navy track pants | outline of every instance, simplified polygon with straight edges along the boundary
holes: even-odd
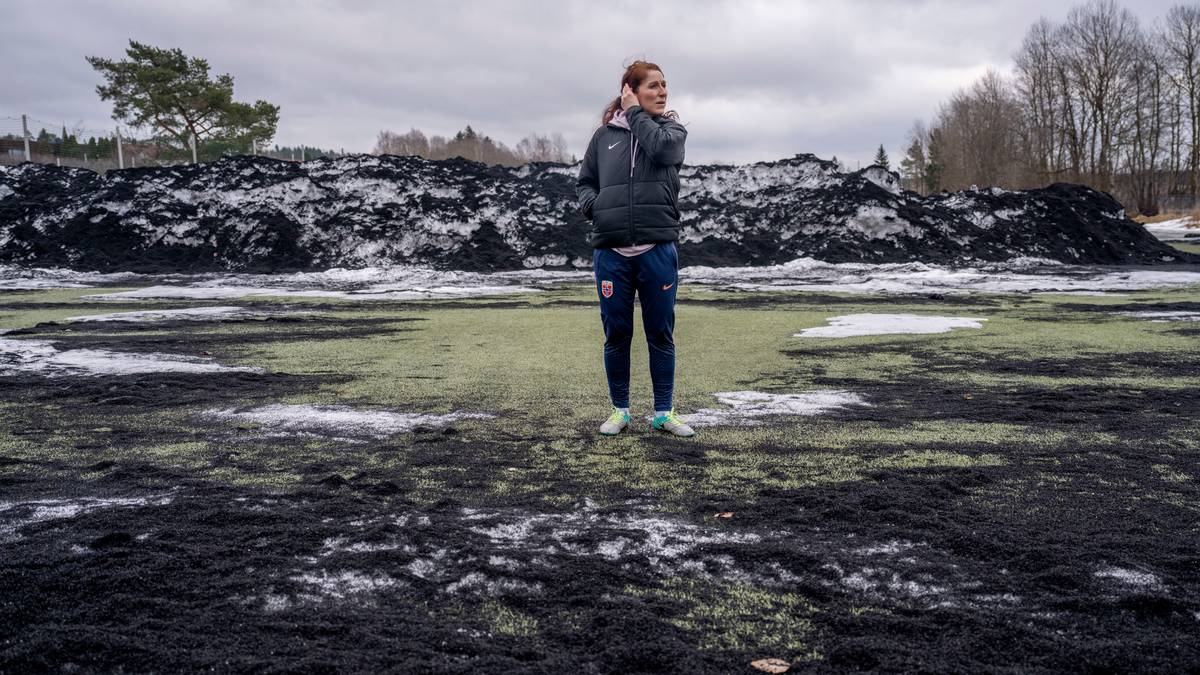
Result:
[[[640,301],[643,327],[649,349],[649,366],[654,392],[654,410],[661,411],[672,410],[675,361],[675,348],[673,340],[675,298],[678,284],[678,256],[675,242],[660,242],[651,249],[637,256],[627,257],[607,248],[594,248],[593,261],[605,340],[604,361],[612,405],[621,408],[629,408],[630,352],[633,330],[633,312],[635,291]]]

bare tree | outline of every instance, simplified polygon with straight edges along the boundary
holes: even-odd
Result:
[[[1188,194],[1194,198],[1197,194],[1198,175],[1200,171],[1200,27],[1200,7],[1193,5],[1178,5],[1171,8],[1166,15],[1160,35],[1161,42],[1165,50],[1172,83],[1183,100],[1188,122]],[[1172,142],[1182,144],[1183,140],[1178,134],[1178,130],[1173,130]],[[1173,162],[1174,170],[1179,171],[1178,162]],[[1174,152],[1179,146],[1173,146]]]
[[[1158,42],[1143,36],[1139,40],[1132,68],[1132,85],[1131,98],[1132,122],[1122,143],[1126,157],[1124,172],[1128,185],[1124,192],[1130,195],[1137,212],[1153,216],[1158,213],[1159,173],[1163,152],[1162,136],[1166,122],[1164,89],[1167,85],[1164,48]]]
[[[547,162],[557,162],[566,163],[568,159],[566,141],[560,132],[547,136],[534,133],[527,136],[516,145],[516,152],[519,157],[526,162],[540,161]]]
[[[427,138],[423,132],[414,128],[402,135],[385,130],[379,132],[374,153],[379,154],[414,155],[432,159],[446,159],[458,157],[493,165],[517,166],[532,161],[548,161],[566,163],[574,159],[567,152],[567,143],[562,134],[543,135],[533,134],[521,141],[515,150],[498,141],[477,132],[470,125],[450,138],[435,135]]]
[[[1116,153],[1115,145],[1125,125],[1129,123],[1129,92],[1132,81],[1131,69],[1136,53],[1140,29],[1136,17],[1127,10],[1117,6],[1113,0],[1092,0],[1085,5],[1073,7],[1069,12],[1065,26],[1065,43],[1069,51],[1067,63],[1072,85],[1094,131],[1087,135],[1086,171],[1093,176],[1098,189],[1107,191],[1111,189]]]
[[[938,188],[960,189],[973,185],[1019,185],[1022,181],[1024,158],[1021,139],[1025,136],[1022,109],[1010,85],[999,73],[989,70],[968,89],[961,89],[953,95],[948,103],[942,105],[935,123],[937,134],[936,143],[931,135],[930,154],[936,154],[940,168]]]
[[[429,141],[420,130],[413,128],[408,132],[404,134],[397,134],[385,130],[380,132],[374,153],[379,154],[414,155],[425,157],[429,157],[430,153]]]
[[[1022,105],[1027,129],[1026,153],[1031,162],[1029,169],[1033,172],[1035,182],[1048,182],[1057,178],[1065,169],[1065,147],[1061,112],[1064,94],[1058,71],[1061,66],[1057,29],[1049,20],[1042,18],[1031,26],[1024,39],[1020,50],[1015,56],[1015,92]]]

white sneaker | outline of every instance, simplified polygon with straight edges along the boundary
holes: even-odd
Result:
[[[672,409],[665,415],[656,415],[652,422],[652,427],[657,430],[666,431],[674,435],[684,437],[689,437],[695,434],[694,430],[680,419]]]
[[[630,415],[614,406],[611,416],[600,426],[600,434],[605,435],[616,435],[629,426],[630,420]]]

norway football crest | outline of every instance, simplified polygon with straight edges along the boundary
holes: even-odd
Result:
[[[601,292],[604,298],[610,298],[613,294],[613,286],[612,281],[608,280],[601,280]]]

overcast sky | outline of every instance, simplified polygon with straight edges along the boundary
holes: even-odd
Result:
[[[638,57],[660,64],[668,81],[669,105],[688,127],[687,163],[752,162],[807,152],[865,166],[881,142],[896,159],[913,120],[930,118],[940,102],[991,67],[1006,73],[1029,25],[1042,15],[1060,22],[1074,3],[1051,0],[834,0],[775,2],[686,0],[645,2],[548,0],[540,2],[193,0],[2,0],[0,10],[0,117],[26,115],[57,125],[111,128],[111,107],[95,95],[100,76],[83,60],[86,54],[122,59],[129,38],[208,59],[213,73],[229,73],[235,78],[235,100],[264,99],[282,107],[276,142],[369,152],[380,129],[450,135],[467,125],[511,146],[529,133],[561,132],[580,157],[604,106],[618,91],[623,66]],[[1122,3],[1148,24],[1180,0],[1142,0]]]

